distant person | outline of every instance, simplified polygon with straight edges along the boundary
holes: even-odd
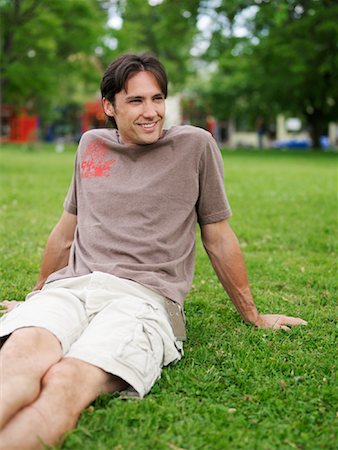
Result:
[[[216,141],[217,142],[219,141],[218,130],[218,124],[216,119],[212,115],[208,115],[206,119],[206,127],[209,132]]]
[[[220,124],[220,141],[222,144],[226,144],[228,142],[229,138],[229,123],[226,121],[221,121]]]
[[[264,140],[268,130],[267,127],[264,117],[260,116],[259,116],[256,121],[256,125],[258,140],[258,147],[260,148],[264,148]]]
[[[153,55],[147,53],[139,55],[126,54],[113,61],[104,74],[101,84],[104,111],[117,129],[92,129],[83,135],[77,151],[74,174],[64,205],[64,212],[48,239],[37,284],[24,302],[2,302],[9,312],[2,317],[0,325],[3,344],[1,352],[0,450],[39,449],[58,443],[66,432],[75,427],[81,411],[101,394],[124,390],[141,398],[148,393],[161,373],[162,367],[182,358],[185,335],[183,301],[192,284],[195,253],[196,223],[200,225],[203,242],[218,277],[243,319],[256,327],[288,330],[291,325],[306,324],[303,320],[278,314],[260,314],[253,301],[238,241],[228,222],[231,212],[223,186],[223,164],[218,147],[208,132],[191,126],[180,126],[163,129],[167,91],[167,78],[163,67]]]

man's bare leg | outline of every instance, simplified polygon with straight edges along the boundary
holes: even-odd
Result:
[[[41,380],[49,368],[61,359],[62,355],[61,345],[56,337],[51,333],[43,328],[33,327],[28,327],[15,330],[1,348],[0,355],[0,429],[2,429],[8,421],[14,414],[25,406],[30,404],[38,397],[41,387]]]
[[[81,412],[87,406],[100,394],[106,392],[118,391],[124,389],[127,385],[124,381],[105,372],[97,367],[74,358],[64,358],[58,363],[51,367],[42,380],[42,387],[39,397],[30,405],[24,408],[12,418],[0,433],[0,450],[35,450],[44,448],[44,444],[53,445],[58,444],[66,432],[74,428]]]

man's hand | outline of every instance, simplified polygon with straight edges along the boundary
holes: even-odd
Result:
[[[301,325],[307,325],[306,321],[302,319],[278,314],[260,314],[255,324],[258,328],[270,328],[274,330],[282,329],[283,330],[289,331],[291,330],[290,326]]]
[[[12,310],[21,304],[22,302],[14,300],[10,301],[6,300],[0,302],[0,314],[2,313],[6,313]]]
[[[216,273],[224,288],[228,294],[241,316],[247,323],[251,323],[260,328],[269,328],[275,330],[282,329],[290,332],[290,326],[308,324],[304,320],[279,314],[259,314],[252,297],[246,273],[245,263],[241,252],[238,240],[227,221],[227,219],[219,222],[208,224],[201,226],[202,237],[203,243]]]

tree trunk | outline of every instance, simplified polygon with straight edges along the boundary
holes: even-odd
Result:
[[[327,125],[324,121],[322,111],[315,109],[312,114],[306,113],[307,122],[309,127],[309,131],[312,143],[312,148],[317,151],[321,149],[320,137],[327,134]]]

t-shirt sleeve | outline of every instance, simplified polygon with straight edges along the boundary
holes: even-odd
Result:
[[[199,166],[199,198],[196,206],[197,208],[198,221],[201,226],[209,223],[214,223],[229,218],[231,215],[231,210],[224,187],[224,166],[220,151],[214,139],[210,136],[207,143],[204,153],[202,154]]]
[[[77,155],[76,153],[74,168],[74,170],[71,182],[64,203],[64,210],[70,213],[70,214],[77,215],[77,188],[76,175],[77,159]]]

